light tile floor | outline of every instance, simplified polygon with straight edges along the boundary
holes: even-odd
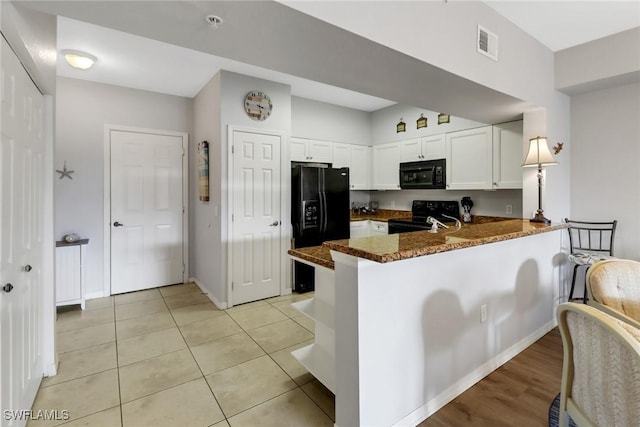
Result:
[[[182,284],[87,301],[84,312],[77,307],[59,309],[56,327],[59,368],[58,376],[43,379],[32,410],[67,410],[70,417],[67,421],[29,421],[29,426],[120,426],[124,427],[167,426],[333,426],[335,397],[291,356],[290,352],[313,341],[313,322],[290,307],[291,302],[313,296],[294,294],[238,306],[228,310],[218,310],[195,284]]]

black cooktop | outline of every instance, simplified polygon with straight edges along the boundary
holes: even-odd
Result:
[[[436,201],[414,200],[412,204],[412,219],[390,219],[388,222],[389,229],[388,233],[392,234],[404,232],[419,231],[429,230],[432,226],[425,221],[430,216],[444,223],[456,221],[452,219],[444,216],[445,215],[456,218],[460,217],[459,201]]]

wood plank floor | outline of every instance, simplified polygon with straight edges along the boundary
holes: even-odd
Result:
[[[485,427],[516,426],[521,427],[532,426],[548,426],[548,410],[551,402],[560,391],[562,368],[562,342],[558,328],[555,328],[531,346],[445,406],[432,416],[420,424],[421,427],[437,427],[478,426]]]

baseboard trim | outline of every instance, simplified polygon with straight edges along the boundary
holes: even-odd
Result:
[[[88,300],[100,298],[107,296],[109,296],[104,294],[104,291],[95,291],[97,292],[93,292],[85,294],[85,300]]]
[[[226,301],[224,302],[218,301],[207,289],[202,283],[198,281],[198,279],[194,277],[191,277],[188,279],[190,283],[191,282],[195,283],[201,290],[212,302],[218,309],[222,310],[227,309],[228,305]]]
[[[57,375],[57,363],[51,363],[44,367],[43,377],[51,377]]]
[[[455,383],[440,394],[412,412],[401,420],[394,424],[394,426],[416,426],[468,389],[517,355],[554,328],[557,324],[555,318],[509,348],[494,357]]]

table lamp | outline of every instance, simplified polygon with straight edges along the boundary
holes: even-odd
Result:
[[[530,222],[549,224],[551,221],[544,217],[542,206],[542,180],[543,176],[542,171],[542,166],[554,165],[558,163],[551,153],[547,144],[547,137],[537,137],[530,139],[530,146],[522,167],[537,167],[538,169],[537,177],[538,181],[538,209],[534,217],[530,219]]]

